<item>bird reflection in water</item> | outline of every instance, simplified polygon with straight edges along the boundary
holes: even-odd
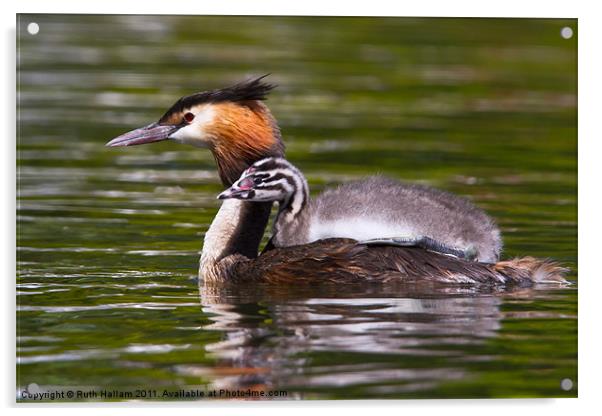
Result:
[[[359,285],[344,288],[331,285],[316,287],[282,288],[258,285],[251,288],[232,285],[200,285],[200,302],[211,323],[201,329],[220,331],[224,335],[220,341],[207,345],[206,351],[218,361],[214,368],[187,366],[178,368],[182,374],[210,377],[215,388],[287,389],[290,398],[306,398],[307,393],[291,393],[301,390],[362,386],[368,394],[391,394],[433,389],[443,382],[468,378],[465,361],[489,360],[488,355],[475,354],[474,346],[482,345],[496,334],[501,326],[503,296],[530,296],[534,289],[501,290],[496,288],[450,287],[427,285]]]

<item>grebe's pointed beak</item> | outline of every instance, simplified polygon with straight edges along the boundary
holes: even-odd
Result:
[[[113,147],[137,145],[161,141],[168,139],[170,135],[174,133],[183,126],[175,125],[160,125],[156,123],[152,123],[144,127],[130,131],[113,139],[106,144],[107,147]]]

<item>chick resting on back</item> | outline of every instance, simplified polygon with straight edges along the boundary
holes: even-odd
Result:
[[[403,183],[381,176],[373,176],[362,180],[343,184],[336,188],[327,190],[311,201],[308,207],[310,221],[309,225],[308,242],[330,237],[343,237],[365,240],[375,238],[427,236],[448,246],[466,250],[472,248],[477,250],[477,261],[488,262],[498,261],[502,246],[500,232],[493,219],[467,199],[433,188],[420,185]]]
[[[483,211],[464,198],[426,186],[402,183],[382,176],[372,176],[363,180],[346,183],[336,188],[327,190],[314,199],[310,199],[306,180],[298,169],[283,158],[268,158],[254,163],[231,188],[221,194],[220,198],[235,198],[253,201],[279,201],[279,211],[273,227],[272,245],[281,247],[304,244],[328,238],[351,238],[359,241],[389,239],[403,240],[417,243],[426,239],[434,243],[434,247],[445,247],[465,254],[472,253],[469,258],[483,262],[495,262],[499,259],[502,243],[499,230],[493,220]]]

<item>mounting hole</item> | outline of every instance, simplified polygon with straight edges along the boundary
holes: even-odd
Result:
[[[573,383],[571,379],[570,378],[566,378],[562,380],[560,385],[562,390],[566,391],[570,391],[573,387]]]
[[[573,34],[573,32],[572,28],[567,26],[562,28],[560,33],[563,39],[568,39],[572,38]]]
[[[40,387],[35,383],[30,383],[27,387],[26,391],[31,394],[40,393],[41,391]]]
[[[34,22],[32,22],[28,24],[27,29],[28,33],[32,35],[35,35],[39,33],[40,28],[38,24]]]

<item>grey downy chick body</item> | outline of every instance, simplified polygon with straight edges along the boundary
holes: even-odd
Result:
[[[415,245],[436,251],[486,263],[493,263],[499,260],[502,244],[500,232],[493,219],[467,199],[431,187],[405,183],[381,176],[373,176],[357,181],[349,182],[323,192],[314,199],[310,199],[307,181],[299,170],[284,158],[266,158],[251,165],[231,187],[219,195],[220,199],[234,198],[251,201],[278,201],[279,209],[274,225],[271,243],[276,247],[284,247],[309,243],[328,238],[349,238],[370,244],[399,245]]]

